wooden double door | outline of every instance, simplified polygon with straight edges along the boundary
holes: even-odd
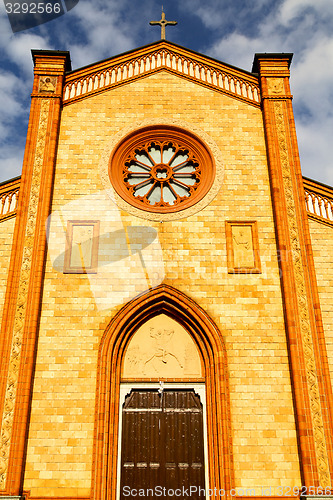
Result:
[[[124,499],[133,495],[128,492],[137,491],[139,497],[139,489],[153,490],[153,494],[149,494],[150,497],[159,496],[163,498],[170,496],[187,496],[179,493],[191,487],[192,499],[199,498],[199,488],[205,489],[204,443],[203,434],[203,410],[200,398],[193,390],[182,390],[166,389],[162,391],[133,389],[125,400],[122,412],[122,433],[121,478],[120,497]],[[167,494],[167,490],[176,491],[175,495]],[[165,488],[162,495],[157,494]],[[201,491],[200,499],[205,497]]]

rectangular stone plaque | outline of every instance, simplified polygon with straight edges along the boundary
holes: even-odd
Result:
[[[99,221],[90,221],[68,221],[66,239],[66,247],[64,265],[64,273],[97,273],[98,255],[99,223]]]
[[[259,246],[257,225],[256,221],[247,222],[239,221],[226,221],[226,228],[227,250],[228,273],[261,273],[261,268],[259,250]]]

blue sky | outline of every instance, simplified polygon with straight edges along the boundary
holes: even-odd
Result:
[[[149,20],[160,20],[162,3],[168,20],[178,20],[178,26],[167,28],[167,39],[181,45],[251,72],[253,57],[256,52],[294,52],[294,57],[291,69],[291,85],[303,175],[333,186],[333,0],[115,0],[80,0],[76,7],[63,16],[39,27],[13,34],[2,2],[0,7],[0,182],[20,175],[28,120],[33,68],[30,49],[70,50],[73,69],[95,62],[155,41],[160,38],[160,28],[149,26]]]

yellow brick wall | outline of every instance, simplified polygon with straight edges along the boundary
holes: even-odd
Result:
[[[65,107],[62,115],[51,224],[49,252],[46,270],[24,488],[34,496],[90,495],[97,357],[99,343],[107,324],[124,303],[146,288],[148,281],[157,284],[161,279],[191,297],[207,312],[220,328],[227,347],[236,484],[237,488],[258,488],[301,485],[300,476],[274,231],[261,110],[165,72],[162,72]],[[215,141],[222,153],[225,169],[224,186],[209,206],[188,218],[161,223],[148,221],[119,211],[105,193],[99,172],[100,159],[110,139],[123,128],[140,120],[160,119],[181,120],[200,128]],[[158,237],[153,244],[140,252],[127,255],[124,247],[120,248],[115,262],[107,263],[111,258],[107,251],[101,258],[102,264],[97,275],[70,275],[62,273],[65,229],[68,220],[101,220],[100,232],[105,235],[133,225],[155,230]],[[227,274],[225,220],[257,220],[262,269],[262,274],[252,275]]]
[[[6,290],[7,280],[10,261],[14,228],[16,217],[0,222],[0,324],[1,324]]]
[[[322,314],[328,359],[332,384],[333,382],[333,264],[333,228],[309,218],[310,231],[314,257],[317,281],[319,293],[321,310]]]

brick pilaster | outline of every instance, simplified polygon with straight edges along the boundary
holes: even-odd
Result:
[[[35,68],[31,108],[16,221],[1,330],[1,373],[0,396],[1,432],[0,445],[0,495],[21,495],[29,417],[37,341],[46,245],[46,222],[50,209],[61,109],[63,81],[66,70],[70,69],[69,54],[65,51],[32,51]]]
[[[312,486],[330,487],[332,475],[332,391],[329,376],[328,365],[310,237],[296,135],[289,83],[289,70],[292,54],[256,54],[253,71],[258,72],[261,86],[263,114],[269,165],[270,179],[278,247],[280,257],[281,283],[284,302],[284,309],[294,393],[295,410],[298,430],[300,453],[300,462],[304,485]]]

